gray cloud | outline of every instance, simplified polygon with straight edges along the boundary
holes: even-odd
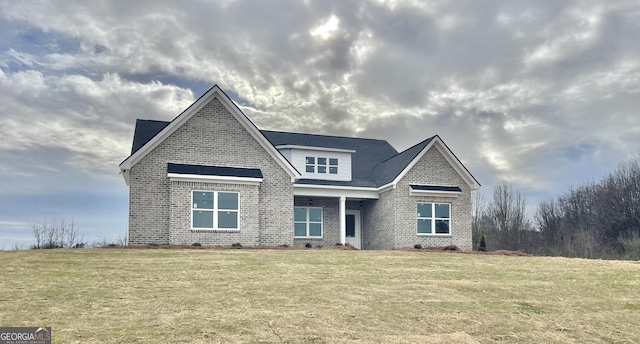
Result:
[[[500,180],[509,180],[539,198],[552,195],[581,180],[598,178],[618,162],[637,153],[640,142],[640,58],[640,6],[637,1],[493,1],[489,2],[409,1],[286,1],[273,3],[239,0],[218,2],[130,1],[76,2],[26,2],[0,1],[0,157],[0,170],[14,173],[4,188],[42,183],[36,189],[43,190],[67,180],[62,176],[42,179],[39,167],[31,171],[25,167],[34,162],[62,171],[74,170],[73,177],[121,183],[113,173],[129,151],[135,117],[170,120],[190,104],[209,85],[218,84],[237,99],[241,107],[260,128],[385,138],[400,150],[438,133],[487,187]]]

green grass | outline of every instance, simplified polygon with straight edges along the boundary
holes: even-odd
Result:
[[[292,250],[183,250],[71,249],[66,250],[0,251],[0,326],[52,326],[54,343],[86,343],[99,342],[122,343],[219,343],[238,342],[261,343],[369,343],[640,343],[640,264],[636,262],[534,257],[518,257],[406,251]]]

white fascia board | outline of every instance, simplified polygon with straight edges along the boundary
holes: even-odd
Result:
[[[395,183],[391,183],[384,185],[376,189],[380,193],[385,192],[389,190],[397,188]]]
[[[248,118],[217,85],[215,85],[194,103],[190,106],[168,125],[137,151],[126,159],[119,165],[122,171],[129,169],[139,161],[147,154],[163,141],[178,128],[207,104],[216,96],[243,126],[276,161],[290,176],[292,181],[299,179],[301,175],[281,153],[270,143],[253,123]]]
[[[445,191],[429,190],[415,190],[410,188],[410,193],[409,191],[410,196],[419,196],[440,197],[451,197],[456,198],[462,193],[460,192]]]
[[[130,170],[122,170],[121,169],[120,174],[122,174],[126,184],[128,187],[130,184]]]
[[[299,196],[333,197],[363,198],[366,199],[379,199],[378,193],[376,188],[360,187],[344,187],[328,185],[298,184],[294,186],[294,195]]]
[[[466,182],[472,190],[476,190],[480,188],[480,186],[460,162],[444,144],[439,136],[435,136],[433,140],[420,152],[390,184],[397,184],[426,153],[429,149],[435,146],[438,151],[444,156],[447,161]]]
[[[313,146],[291,145],[279,145],[274,147],[277,149],[290,149],[309,150],[314,151],[335,152],[350,153],[354,153],[357,151],[355,150],[343,149],[333,148],[319,147]]]
[[[168,173],[167,176],[170,180],[180,181],[199,182],[219,183],[228,184],[258,185],[263,182],[263,178],[238,177],[228,176],[223,176],[201,175],[190,174]]]

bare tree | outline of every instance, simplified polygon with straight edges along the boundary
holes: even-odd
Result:
[[[32,247],[33,249],[52,248],[70,248],[76,246],[79,242],[80,237],[74,219],[59,218],[61,219],[46,219],[39,221],[30,222],[30,227],[36,242]]]
[[[522,193],[506,182],[503,183],[494,188],[493,198],[488,213],[494,225],[494,230],[498,235],[493,235],[498,239],[498,243],[503,249],[518,250],[522,249],[522,232],[529,229],[525,208],[526,206],[526,200]]]
[[[640,159],[636,159],[621,164],[605,178],[599,182],[590,182],[570,189],[555,200],[540,202],[536,215],[536,222],[544,240],[544,252],[548,254],[589,258],[617,258],[640,259]]]

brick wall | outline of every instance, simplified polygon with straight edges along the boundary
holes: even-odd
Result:
[[[363,249],[391,249],[395,247],[395,238],[393,234],[396,226],[395,197],[395,190],[389,190],[379,194],[379,200],[367,200],[363,201],[362,222],[362,244]]]
[[[413,167],[397,185],[394,191],[396,193],[395,202],[396,221],[395,242],[396,247],[412,247],[417,244],[427,247],[455,245],[462,249],[468,250],[472,249],[471,216],[471,191],[467,184],[447,161],[437,148],[432,147]],[[417,234],[417,202],[451,203],[451,235],[426,236]],[[436,197],[410,196],[410,184],[455,185],[461,187],[462,193],[457,197]]]
[[[293,187],[288,174],[233,116],[218,99],[214,98],[197,113],[131,168],[130,195],[129,240],[131,244],[166,244],[174,242],[191,243],[197,238],[198,242],[215,244],[220,243],[239,242],[244,245],[267,245],[294,244],[290,230],[293,220]],[[257,187],[258,209],[257,215],[258,237],[255,232],[255,218],[247,219],[247,233],[226,233],[199,233],[195,234],[185,230],[185,219],[170,220],[172,211],[187,210],[182,216],[190,216],[190,191],[192,187],[197,189],[202,186],[175,184],[172,190],[166,171],[167,162],[175,163],[253,168],[261,168],[264,178],[263,183]],[[187,195],[181,196],[175,194],[171,198],[170,191],[175,193],[184,191]],[[207,185],[206,187],[215,188],[222,187],[217,185]],[[252,199],[256,196],[249,192],[248,196]],[[240,214],[241,218],[247,214]],[[176,203],[172,204],[172,198]]]
[[[188,245],[199,242],[203,245],[231,245],[238,242],[244,245],[254,246],[259,245],[259,227],[258,186],[251,185],[224,184],[200,182],[170,181],[170,222],[169,243],[175,245]],[[217,233],[205,230],[201,231],[191,231],[191,198],[193,190],[206,191],[233,191],[239,193],[239,232],[223,232]]]

